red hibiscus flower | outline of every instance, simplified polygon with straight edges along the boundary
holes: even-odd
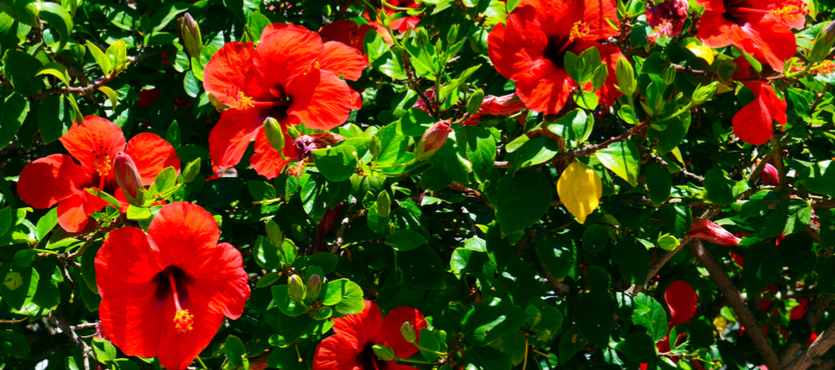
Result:
[[[563,62],[566,51],[578,54],[593,46],[597,48],[603,60],[609,66],[606,84],[596,92],[603,104],[611,105],[620,94],[614,87],[616,80],[615,64],[621,55],[616,46],[598,44],[597,40],[615,35],[619,32],[610,26],[606,19],[617,23],[617,10],[613,0],[524,0],[508,17],[506,24],[499,24],[490,32],[488,40],[490,59],[500,74],[516,82],[517,93],[526,106],[534,111],[554,114],[560,111],[577,85],[568,75]]]
[[[420,6],[413,0],[381,0],[384,2],[383,7],[376,10],[379,12],[384,12],[390,18],[398,12],[404,12],[406,11],[396,10],[384,5],[387,4],[399,8],[411,8],[416,9]],[[411,29],[414,29],[421,19],[419,17],[406,15],[407,16],[392,20],[389,25],[392,30],[400,33],[404,33]],[[366,13],[365,18],[370,21],[370,24],[376,28],[378,26],[385,30],[385,27],[381,25],[377,22],[370,19],[369,15]],[[385,33],[381,33],[385,40],[390,44],[391,37],[386,29]]]
[[[128,356],[152,357],[158,356],[163,367],[171,369],[185,369],[210,342],[223,322],[224,316],[235,320],[241,315],[250,291],[240,252],[227,242],[218,244],[219,230],[213,216],[198,206],[188,203],[172,203],[162,208],[151,223],[147,234],[137,227],[124,227],[111,232],[95,258],[96,282],[102,298],[100,309],[101,322],[105,335]]]
[[[419,342],[419,329],[427,327],[421,312],[413,308],[405,307],[394,308],[383,320],[379,307],[373,302],[365,301],[365,309],[361,313],[341,318],[334,319],[333,329],[336,334],[327,338],[320,343],[317,348],[313,366],[313,370],[415,370],[410,366],[398,364],[393,360],[384,361],[375,356],[372,347],[377,344],[390,347],[397,358],[407,358],[415,354],[418,350],[415,345],[406,341],[401,334],[401,326],[408,321],[413,327]]]
[[[795,56],[796,40],[790,28],[802,28],[805,21],[805,6],[798,5],[803,1],[787,0],[697,0],[706,10],[698,23],[698,36],[706,46],[715,48],[733,45],[760,60],[764,60],[776,71],[782,71],[785,61]]]
[[[670,310],[671,320],[669,324],[670,328],[684,322],[688,322],[696,313],[698,297],[693,288],[688,284],[680,280],[678,280],[669,285],[665,293],[665,299]]]
[[[359,50],[365,55],[364,42],[365,36],[369,30],[376,30],[384,39],[389,44],[393,43],[390,36],[385,28],[378,23],[372,23],[360,25],[353,21],[349,20],[340,20],[323,26],[318,32],[324,42],[334,41],[339,42]]]
[[[144,185],[151,185],[158,173],[170,166],[179,171],[180,162],[173,147],[157,135],[149,133],[143,133],[135,136],[125,146],[125,138],[120,128],[108,120],[93,116],[86,116],[82,124],[73,126],[60,140],[69,154],[55,154],[37,160],[26,166],[20,175],[17,188],[22,200],[35,208],[45,209],[57,204],[58,223],[68,232],[79,232],[86,227],[90,215],[106,206],[107,202],[85,191],[88,188],[96,188],[114,195],[118,188],[112,166],[117,153],[123,152],[131,157],[135,163]],[[76,164],[73,158],[80,163]]]
[[[464,125],[476,125],[483,119],[498,116],[509,116],[525,108],[524,102],[518,99],[516,94],[510,94],[504,96],[498,97],[491,95],[485,97],[478,111],[473,115],[469,116],[466,120],[461,123]]]
[[[692,220],[691,229],[687,236],[692,237],[711,242],[718,245],[728,247],[738,245],[741,239],[732,234],[728,231],[712,221],[699,218],[693,218]]]
[[[268,178],[275,178],[287,164],[271,146],[263,129],[263,121],[269,117],[276,119],[283,128],[301,123],[312,129],[328,130],[345,122],[351,110],[360,108],[361,98],[339,76],[353,81],[359,78],[367,63],[360,51],[339,42],[323,43],[318,33],[290,24],[273,24],[264,29],[257,48],[251,43],[229,42],[215,54],[206,66],[204,74],[204,88],[222,103],[230,107],[222,113],[221,118],[210,134],[209,141],[211,158],[221,167],[230,167],[239,163],[250,141],[255,140],[255,153],[251,159],[251,165],[260,174]],[[285,131],[287,143],[293,140]]]
[[[782,125],[787,123],[787,117],[786,113],[787,105],[786,101],[780,99],[774,91],[770,83],[761,81],[744,82],[743,84],[753,92],[755,99],[735,114],[732,122],[735,135],[744,142],[754,145],[762,145],[768,142],[772,136],[772,124],[775,119]]]

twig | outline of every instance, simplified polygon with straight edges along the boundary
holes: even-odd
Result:
[[[90,366],[89,359],[93,359],[94,357],[91,347],[78,336],[60,315],[54,311],[50,311],[48,317],[51,322],[58,327],[73,341],[80,347],[84,361],[84,366],[85,370],[90,370]]]
[[[815,364],[817,364],[821,361],[821,357],[835,344],[835,321],[809,346],[809,348],[783,368],[783,370],[804,370]]]

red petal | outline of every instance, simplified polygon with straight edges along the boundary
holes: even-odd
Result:
[[[82,231],[88,223],[90,215],[103,208],[109,203],[85,191],[79,193],[59,202],[57,208],[58,224],[68,232],[73,233]]]
[[[547,114],[555,114],[560,111],[570,97],[570,93],[575,84],[564,69],[560,69],[553,67],[550,63],[544,68],[550,72],[541,77],[535,77],[539,74],[533,74],[529,77],[519,78],[516,82],[516,91],[520,98],[530,110]]]
[[[210,62],[206,64],[204,71],[204,90],[213,95],[222,103],[231,106],[239,97],[240,92],[249,97],[258,97],[264,94],[258,83],[258,76],[253,66],[253,61],[256,54],[252,43],[245,43],[231,42],[226,44],[214,54]]]
[[[266,136],[264,130],[260,130],[256,138],[255,148],[255,152],[250,159],[252,168],[260,175],[264,176],[268,179],[274,178],[280,175],[285,166],[291,162],[282,160],[278,152],[273,149]],[[285,158],[292,159],[296,158],[295,149],[295,145],[289,144],[284,147]],[[286,143],[292,143],[293,139],[285,130],[284,134]]]
[[[404,323],[408,322],[413,326],[416,333],[417,342],[419,343],[419,333],[421,328],[427,327],[423,314],[419,310],[408,307],[397,307],[389,312],[382,323],[381,329],[376,336],[375,343],[386,345],[392,348],[396,356],[400,358],[407,358],[415,354],[418,350],[415,345],[406,341],[403,337],[401,332],[401,328]]]
[[[79,161],[83,167],[91,170],[96,168],[95,164],[97,154],[99,157],[98,161],[105,161],[111,162],[117,153],[123,151],[125,146],[125,139],[121,130],[118,126],[106,119],[94,116],[87,116],[81,125],[74,125],[60,140],[70,155]],[[105,157],[101,156],[109,156],[109,160]]]
[[[288,114],[298,117],[308,128],[320,130],[329,130],[344,123],[347,119],[356,102],[351,90],[346,83],[338,78],[331,72],[323,70],[319,71],[314,69],[305,76],[293,79],[288,87],[293,99],[292,106],[288,110]],[[295,95],[296,91],[304,92],[304,95]],[[318,73],[318,84],[315,79]]]
[[[790,28],[776,22],[772,19],[767,17],[755,17],[748,14],[734,14],[745,22],[740,25],[727,19],[724,13],[716,12],[705,12],[698,24],[699,32],[698,36],[706,46],[715,48],[733,45],[738,47],[759,60],[764,60],[776,71],[782,71],[786,60],[794,56],[796,48],[796,39]]]
[[[708,11],[718,12],[723,13],[725,12],[724,4],[724,0],[695,0]]]
[[[159,261],[161,266],[176,265],[190,274],[198,273],[207,269],[217,273],[214,263],[206,263],[215,253],[220,232],[217,223],[212,215],[199,206],[189,203],[182,203],[178,202],[164,206],[155,217],[151,223],[147,232],[150,245],[159,252]]]
[[[375,303],[366,300],[364,309],[361,313],[334,319],[334,323],[333,330],[348,341],[361,344],[374,339],[382,326],[382,315],[380,309]]]
[[[211,266],[197,270],[189,270],[190,276],[194,278],[194,282],[188,285],[189,292],[193,295],[188,300],[195,305],[208,305],[208,312],[221,314],[232,319],[238,319],[243,311],[246,301],[250,294],[247,275],[243,268],[243,260],[240,252],[229,243],[220,243],[216,247],[208,248],[200,253],[198,258],[203,262],[209,261]]]
[[[168,369],[180,369],[185,370],[194,360],[200,352],[208,346],[212,339],[218,331],[223,322],[223,315],[208,312],[203,309],[203,306],[187,308],[194,317],[193,329],[185,333],[180,333],[175,330],[168,330],[166,335],[160,338],[158,354],[161,366]],[[168,312],[161,314],[168,318],[171,327],[173,327],[173,318],[176,311],[171,307],[169,316]]]
[[[19,177],[17,189],[22,200],[35,208],[42,209],[48,208],[65,199],[75,194],[79,194],[82,188],[91,184],[92,180],[82,167],[76,164],[69,155],[59,154],[54,154],[47,157],[38,159],[24,168]]]
[[[128,143],[125,151],[133,160],[136,165],[141,177],[144,185],[151,185],[158,174],[167,167],[173,167],[178,173],[180,169],[180,161],[176,154],[176,150],[167,141],[156,135],[151,133],[142,133],[132,138]]]
[[[360,78],[365,68],[369,64],[360,50],[346,45],[340,42],[331,41],[324,44],[324,55],[320,62],[320,68],[334,73],[335,75],[343,77],[348,80],[356,81]]]
[[[219,167],[231,167],[239,163],[248,145],[255,137],[260,130],[263,130],[263,122],[266,117],[261,109],[248,109],[242,110],[234,109],[230,109],[223,112],[220,119],[217,124],[212,130],[209,137],[209,144],[211,157]]]
[[[364,53],[364,39],[367,31],[372,28],[371,26],[366,24],[359,27],[356,22],[349,20],[340,20],[335,22],[324,25],[318,32],[324,42],[337,41],[349,46],[353,47]]]
[[[617,27],[612,27],[608,21],[612,22],[616,25],[618,25],[617,7],[613,0],[585,0],[585,8],[584,19],[589,28],[589,33],[582,40],[597,40],[619,35],[619,31]]]
[[[290,24],[280,28],[274,27],[268,32],[262,32],[261,40],[256,51],[254,62],[262,79],[259,84],[270,87],[279,86],[284,87],[287,93],[295,100],[297,92],[288,86],[288,80],[294,77],[308,72],[314,68],[314,63],[322,57],[324,51],[324,47],[319,35],[302,27],[297,27]]]
[[[685,322],[689,322],[696,312],[698,297],[692,287],[679,279],[670,285],[665,292],[665,299],[669,307],[672,318],[672,326]]]
[[[355,358],[362,350],[361,346],[365,343],[356,342],[354,337],[344,335],[336,334],[325,339],[317,346],[316,353],[314,357],[313,370],[353,370],[363,367]]]
[[[129,226],[112,231],[95,258],[96,280],[99,293],[102,297],[100,312],[103,330],[111,341],[129,356],[156,357],[159,346],[159,338],[163,337],[169,326],[162,323],[173,321],[173,315],[167,318],[160,316],[165,311],[157,313],[159,301],[155,296],[156,285],[151,281],[156,274],[162,270],[158,263],[145,234],[141,229]]]
[[[754,101],[744,107],[734,116],[733,121],[734,133],[741,141],[754,145],[762,145],[768,142],[772,136],[772,123],[775,119],[781,124],[785,124],[787,119],[786,113],[787,103],[777,97],[769,83],[765,82],[753,82],[744,84],[750,88],[756,97]]]
[[[488,52],[490,60],[501,75],[507,78],[515,80],[517,74],[527,72],[543,63],[541,59],[547,43],[547,39],[540,27],[539,23],[532,14],[531,7],[526,7],[514,11],[508,18],[506,25],[500,24],[494,27],[488,36]]]

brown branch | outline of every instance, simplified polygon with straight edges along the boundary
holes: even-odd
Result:
[[[707,271],[739,318],[740,322],[745,329],[745,333],[751,340],[764,359],[766,366],[770,369],[779,369],[779,359],[765,336],[758,326],[754,316],[747,306],[740,293],[721,264],[717,261],[703,245],[702,243],[697,241],[696,243],[689,243],[688,247],[693,254],[700,263]],[[835,337],[832,342],[835,343]]]
[[[90,346],[79,336],[72,329],[62,317],[60,314],[53,311],[48,314],[49,321],[51,322],[59,328],[81,349],[85,370],[90,370],[90,365],[89,360],[94,358],[93,352]]]
[[[786,366],[781,369],[785,370],[804,370],[815,364],[819,364],[823,355],[835,344],[835,321],[809,346],[810,347]]]

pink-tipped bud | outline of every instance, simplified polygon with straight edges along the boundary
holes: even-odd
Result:
[[[742,240],[712,221],[698,218],[693,218],[690,232],[686,235],[713,243],[722,246],[728,247],[737,245]]]
[[[309,135],[303,135],[298,137],[294,142],[296,157],[295,159],[300,161],[309,158],[313,150],[325,148],[332,146],[346,139],[341,135],[329,132],[326,132]]]
[[[429,128],[424,134],[421,139],[422,151],[420,147],[418,147],[419,153],[416,153],[418,159],[424,159],[430,156],[439,150],[445,143],[449,135],[452,130],[450,122],[446,121],[439,121]]]
[[[767,163],[763,169],[761,173],[761,179],[768,185],[775,186],[779,185],[779,176],[776,168],[771,164]]]
[[[688,16],[688,0],[672,0],[656,5],[647,5],[646,10],[646,18],[649,25],[658,32],[667,36],[674,36],[681,33],[684,23]]]
[[[115,157],[113,167],[115,178],[119,187],[123,192],[129,203],[136,206],[142,206],[144,202],[144,195],[141,190],[143,186],[142,180],[135,163],[129,155],[123,152],[118,152]]]

